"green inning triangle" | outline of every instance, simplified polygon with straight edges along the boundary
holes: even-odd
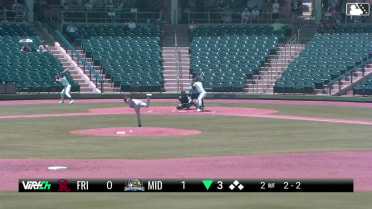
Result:
[[[213,182],[213,180],[202,180],[203,183],[206,189],[209,190],[210,187]]]

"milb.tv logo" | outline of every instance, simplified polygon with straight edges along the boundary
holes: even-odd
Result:
[[[370,4],[368,3],[346,3],[346,15],[351,16],[369,16],[370,14]]]

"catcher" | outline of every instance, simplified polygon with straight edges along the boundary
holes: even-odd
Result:
[[[187,95],[185,91],[181,91],[181,95],[178,98],[178,99],[180,102],[181,103],[177,105],[177,109],[184,109],[184,108],[188,109],[192,106],[196,106],[196,105],[193,101],[191,97],[188,95]]]

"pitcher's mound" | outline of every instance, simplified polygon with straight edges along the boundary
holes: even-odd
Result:
[[[75,130],[71,131],[71,133],[76,134],[95,135],[104,136],[170,136],[185,135],[189,135],[200,134],[201,132],[202,131],[194,130],[183,129],[171,128],[149,127],[110,127],[108,128],[89,129],[81,130]]]

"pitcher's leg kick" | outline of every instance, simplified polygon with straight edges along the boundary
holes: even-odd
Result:
[[[140,100],[135,99],[131,98],[134,96],[132,95],[129,97],[124,97],[124,102],[128,104],[131,107],[135,109],[136,117],[137,117],[138,127],[142,127],[142,125],[140,115],[140,108],[143,107],[149,107],[150,103],[150,101],[152,94],[146,94],[147,98],[147,102],[146,103]]]

